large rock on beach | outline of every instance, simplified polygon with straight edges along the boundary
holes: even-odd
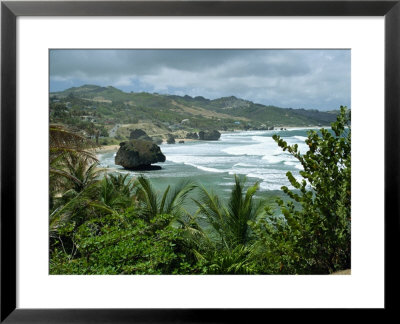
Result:
[[[175,138],[172,134],[168,134],[167,137],[167,144],[175,144]]]
[[[160,147],[151,141],[142,140],[138,139],[139,140],[132,140],[120,143],[120,147],[115,157],[115,164],[120,165],[127,169],[136,170],[142,170],[161,169],[161,166],[151,166],[151,164],[159,162],[165,162],[166,158],[164,154],[161,151]]]
[[[221,134],[220,132],[216,130],[211,130],[213,131],[200,131],[198,135],[200,140],[218,140],[220,138]]]
[[[130,132],[130,137],[128,137],[132,140],[133,139],[138,139],[151,141],[152,139],[148,136],[146,132],[141,129],[135,129]]]
[[[186,138],[189,139],[198,139],[198,134],[194,132],[193,133],[189,132],[186,134]]]

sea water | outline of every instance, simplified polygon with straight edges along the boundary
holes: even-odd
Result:
[[[280,189],[283,185],[292,188],[287,178],[286,174],[289,170],[296,178],[301,179],[299,172],[302,168],[301,164],[290,154],[282,150],[271,136],[277,134],[290,145],[297,144],[299,150],[303,155],[309,147],[304,143],[309,129],[301,128],[293,128],[288,130],[246,131],[223,133],[218,141],[189,141],[182,144],[160,144],[161,150],[166,157],[166,162],[157,164],[163,169],[148,171],[132,171],[124,170],[121,166],[115,165],[115,152],[103,153],[98,155],[101,167],[109,168],[109,172],[128,174],[134,177],[142,175],[148,178],[156,189],[163,191],[169,185],[173,186],[182,180],[190,179],[225,198],[229,196],[234,182],[234,175],[245,176],[247,185],[251,185],[258,181],[260,186],[258,196],[268,197],[285,196]]]

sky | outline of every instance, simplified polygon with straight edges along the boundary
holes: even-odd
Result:
[[[351,106],[351,50],[186,50],[50,50],[50,93],[87,84],[103,86],[112,86],[127,92],[145,92],[165,94],[200,96],[210,99],[232,96],[267,105],[272,105],[287,108],[300,108],[324,110],[338,109],[342,105]]]

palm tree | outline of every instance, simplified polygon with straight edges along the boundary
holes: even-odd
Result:
[[[57,125],[50,125],[49,130],[49,186],[50,210],[53,210],[54,200],[56,193],[66,189],[70,189],[71,182],[73,183],[73,187],[77,187],[77,183],[80,191],[86,184],[82,184],[82,180],[90,182],[94,175],[95,171],[95,166],[86,168],[86,166],[98,161],[93,150],[97,146],[80,134],[67,129],[63,126]],[[87,180],[84,179],[84,174],[87,170]],[[82,178],[77,177],[78,173]],[[71,172],[71,170],[78,172]]]
[[[215,239],[219,240],[222,247],[231,250],[240,245],[246,245],[250,243],[251,239],[251,229],[248,223],[265,214],[265,201],[255,202],[254,196],[260,186],[258,182],[248,188],[247,191],[244,190],[245,178],[240,178],[235,175],[235,183],[232,189],[230,198],[226,204],[223,204],[215,194],[209,192],[203,187],[201,187],[200,200],[193,200],[199,208],[199,215],[203,215],[213,231],[211,235],[215,235]]]
[[[116,175],[110,174],[105,176],[97,187],[98,191],[93,197],[96,197],[98,202],[107,207],[114,210],[121,210],[130,206],[133,204],[135,198],[134,195],[134,180],[133,178],[127,181],[128,174],[122,175],[120,174]]]
[[[257,201],[253,198],[259,187],[259,182],[256,183],[245,190],[245,177],[241,178],[235,175],[235,182],[230,197],[227,202],[221,202],[218,196],[202,187],[199,200],[193,200],[199,208],[196,215],[202,216],[209,225],[208,230],[203,237],[202,244],[198,244],[199,248],[194,251],[196,257],[198,261],[202,266],[201,268],[203,273],[226,274],[246,274],[257,273],[258,260],[255,253],[256,249],[256,245],[252,238],[252,232],[249,224],[267,214],[267,208],[266,201],[263,200]]]
[[[55,232],[61,226],[69,222],[73,221],[75,228],[90,218],[96,218],[111,214],[117,214],[133,204],[134,202],[134,191],[133,180],[126,181],[128,174],[124,175],[106,175],[102,180],[95,180],[89,184],[79,192],[71,189],[64,193],[66,197],[64,203],[50,213],[50,233]]]
[[[64,159],[65,169],[65,176],[68,183],[68,187],[72,187],[76,192],[80,192],[89,185],[93,183],[97,179],[101,173],[106,171],[102,169],[98,169],[98,163],[96,162],[90,164],[85,160],[81,158],[75,154],[70,154],[70,156]],[[64,170],[60,170],[61,172]],[[60,175],[63,173],[59,173]]]
[[[61,158],[71,154],[71,153],[77,155],[83,159],[88,160],[97,161],[97,158],[92,150],[98,146],[86,138],[82,135],[76,132],[74,132],[60,125],[53,125],[55,124],[49,126],[49,158],[50,166],[54,165]]]
[[[113,185],[115,189],[116,190],[122,194],[128,197],[131,197],[133,193],[135,187],[134,178],[132,178],[129,180],[127,180],[129,175],[128,173],[124,175],[120,174],[114,175],[116,174],[111,174],[107,177]]]
[[[169,214],[173,215],[175,219],[180,219],[188,214],[184,208],[185,201],[188,195],[197,186],[192,182],[187,180],[183,181],[176,185],[174,189],[169,185],[161,197],[155,190],[149,180],[141,176],[137,180],[139,185],[136,194],[140,209],[145,219],[149,221],[158,215],[165,214]]]

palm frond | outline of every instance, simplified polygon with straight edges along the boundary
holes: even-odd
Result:
[[[170,189],[170,185],[168,185],[168,186],[164,192],[160,205],[160,213],[164,213],[164,208],[165,204],[168,194],[168,193]]]
[[[49,130],[49,152],[50,164],[53,164],[60,156],[64,156],[70,154],[79,154],[81,157],[95,161],[98,161],[94,153],[89,150],[98,147],[95,143],[89,140],[82,135],[76,132],[74,132],[60,125],[50,125]]]
[[[206,220],[211,227],[219,236],[223,245],[229,249],[233,249],[239,245],[248,245],[251,240],[251,229],[248,222],[254,220],[261,213],[265,213],[265,210],[261,207],[265,207],[265,202],[258,203],[254,200],[254,196],[259,188],[259,183],[257,182],[245,191],[244,188],[246,177],[239,177],[235,175],[235,183],[232,189],[230,197],[226,205],[220,203],[218,197],[207,191],[204,187],[200,187],[201,191],[199,200],[193,200],[199,208],[199,214],[205,216]]]
[[[181,215],[181,212],[188,196],[190,192],[196,188],[196,184],[189,180],[184,180],[177,184],[169,195],[165,207],[165,213],[173,214],[178,217]]]
[[[137,180],[140,184],[136,192],[137,196],[138,196],[145,214],[148,220],[157,215],[158,213],[158,202],[157,195],[149,180],[142,176],[140,176]]]

